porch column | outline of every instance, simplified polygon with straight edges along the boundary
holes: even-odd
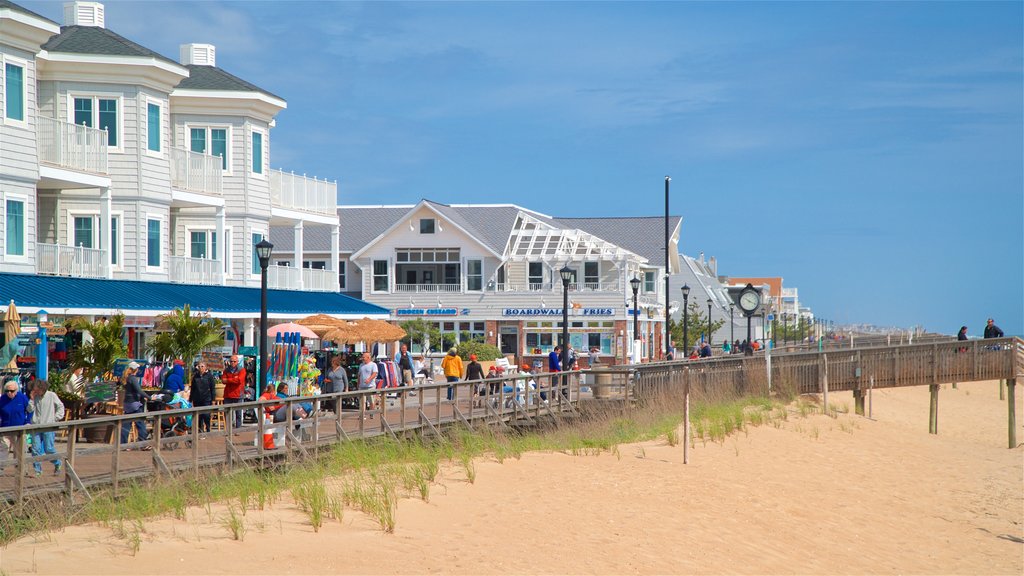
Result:
[[[112,243],[113,237],[111,227],[111,221],[112,201],[109,188],[100,188],[100,223],[101,245],[105,250],[105,263],[104,261],[105,277],[111,280],[113,266],[111,262],[112,254]]]
[[[226,217],[225,207],[219,206],[216,212],[216,233],[217,241],[216,252],[213,256],[215,260],[219,263],[220,268],[218,274],[220,280],[219,285],[226,285],[226,276],[225,271],[226,267],[225,256],[225,247],[227,240],[225,237]]]
[[[304,223],[300,219],[294,226],[294,247],[295,251],[294,256],[294,265],[298,272],[298,284],[297,288],[302,291],[303,287],[302,260],[303,256],[303,233]]]
[[[251,318],[245,318],[243,325],[243,339],[246,346],[254,346],[254,327],[255,321]]]
[[[331,264],[329,268],[335,272],[335,276],[337,277],[340,271],[339,267],[340,249],[340,225],[336,222],[332,227],[331,250]],[[336,291],[340,291],[340,282],[339,285]]]

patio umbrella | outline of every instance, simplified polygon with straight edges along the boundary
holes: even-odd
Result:
[[[403,339],[408,334],[405,330],[386,321],[364,318],[355,322],[362,333],[369,335],[367,341],[382,342],[391,342]]]
[[[20,316],[12,299],[5,315],[4,322],[4,330],[6,341],[9,345],[13,341],[15,341],[20,333]],[[6,367],[10,368],[17,368],[15,356]]]
[[[296,321],[295,323],[306,327],[318,334],[322,339],[327,332],[340,327],[345,326],[347,322],[325,314],[318,314],[309,316]]]
[[[319,335],[308,327],[300,325],[296,323],[283,323],[278,325],[270,326],[267,330],[268,336],[275,336],[279,333],[285,334],[290,333],[298,333],[304,338],[318,339]]]
[[[355,331],[355,325],[348,322],[342,321],[340,324],[323,333],[322,339],[330,341],[335,343],[342,344],[354,343],[363,341],[362,335]]]

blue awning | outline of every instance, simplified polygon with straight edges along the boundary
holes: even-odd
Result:
[[[187,304],[195,311],[203,311],[222,318],[258,318],[260,314],[260,289],[224,286],[210,286],[138,281],[93,279],[6,273],[0,273],[0,306],[13,299],[20,312],[31,313],[43,308],[51,314],[111,315],[120,311],[129,316],[154,316],[166,313]],[[388,318],[389,310],[340,293],[281,290],[268,290],[268,316],[277,319],[290,319],[320,313],[342,318]]]

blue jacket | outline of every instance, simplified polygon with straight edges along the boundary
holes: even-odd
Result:
[[[0,427],[7,427],[25,425],[31,423],[31,414],[28,410],[29,404],[29,397],[20,391],[11,399],[6,392],[0,400]]]
[[[164,389],[168,390],[174,393],[180,392],[184,390],[184,371],[182,365],[174,364],[170,374],[167,377],[164,383]]]
[[[549,371],[561,371],[561,358],[559,352],[552,351],[549,355]]]

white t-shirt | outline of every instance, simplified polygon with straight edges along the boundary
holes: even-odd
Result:
[[[376,387],[376,376],[378,372],[376,364],[372,362],[360,364],[359,373],[359,382],[358,384],[360,389],[370,389]]]

